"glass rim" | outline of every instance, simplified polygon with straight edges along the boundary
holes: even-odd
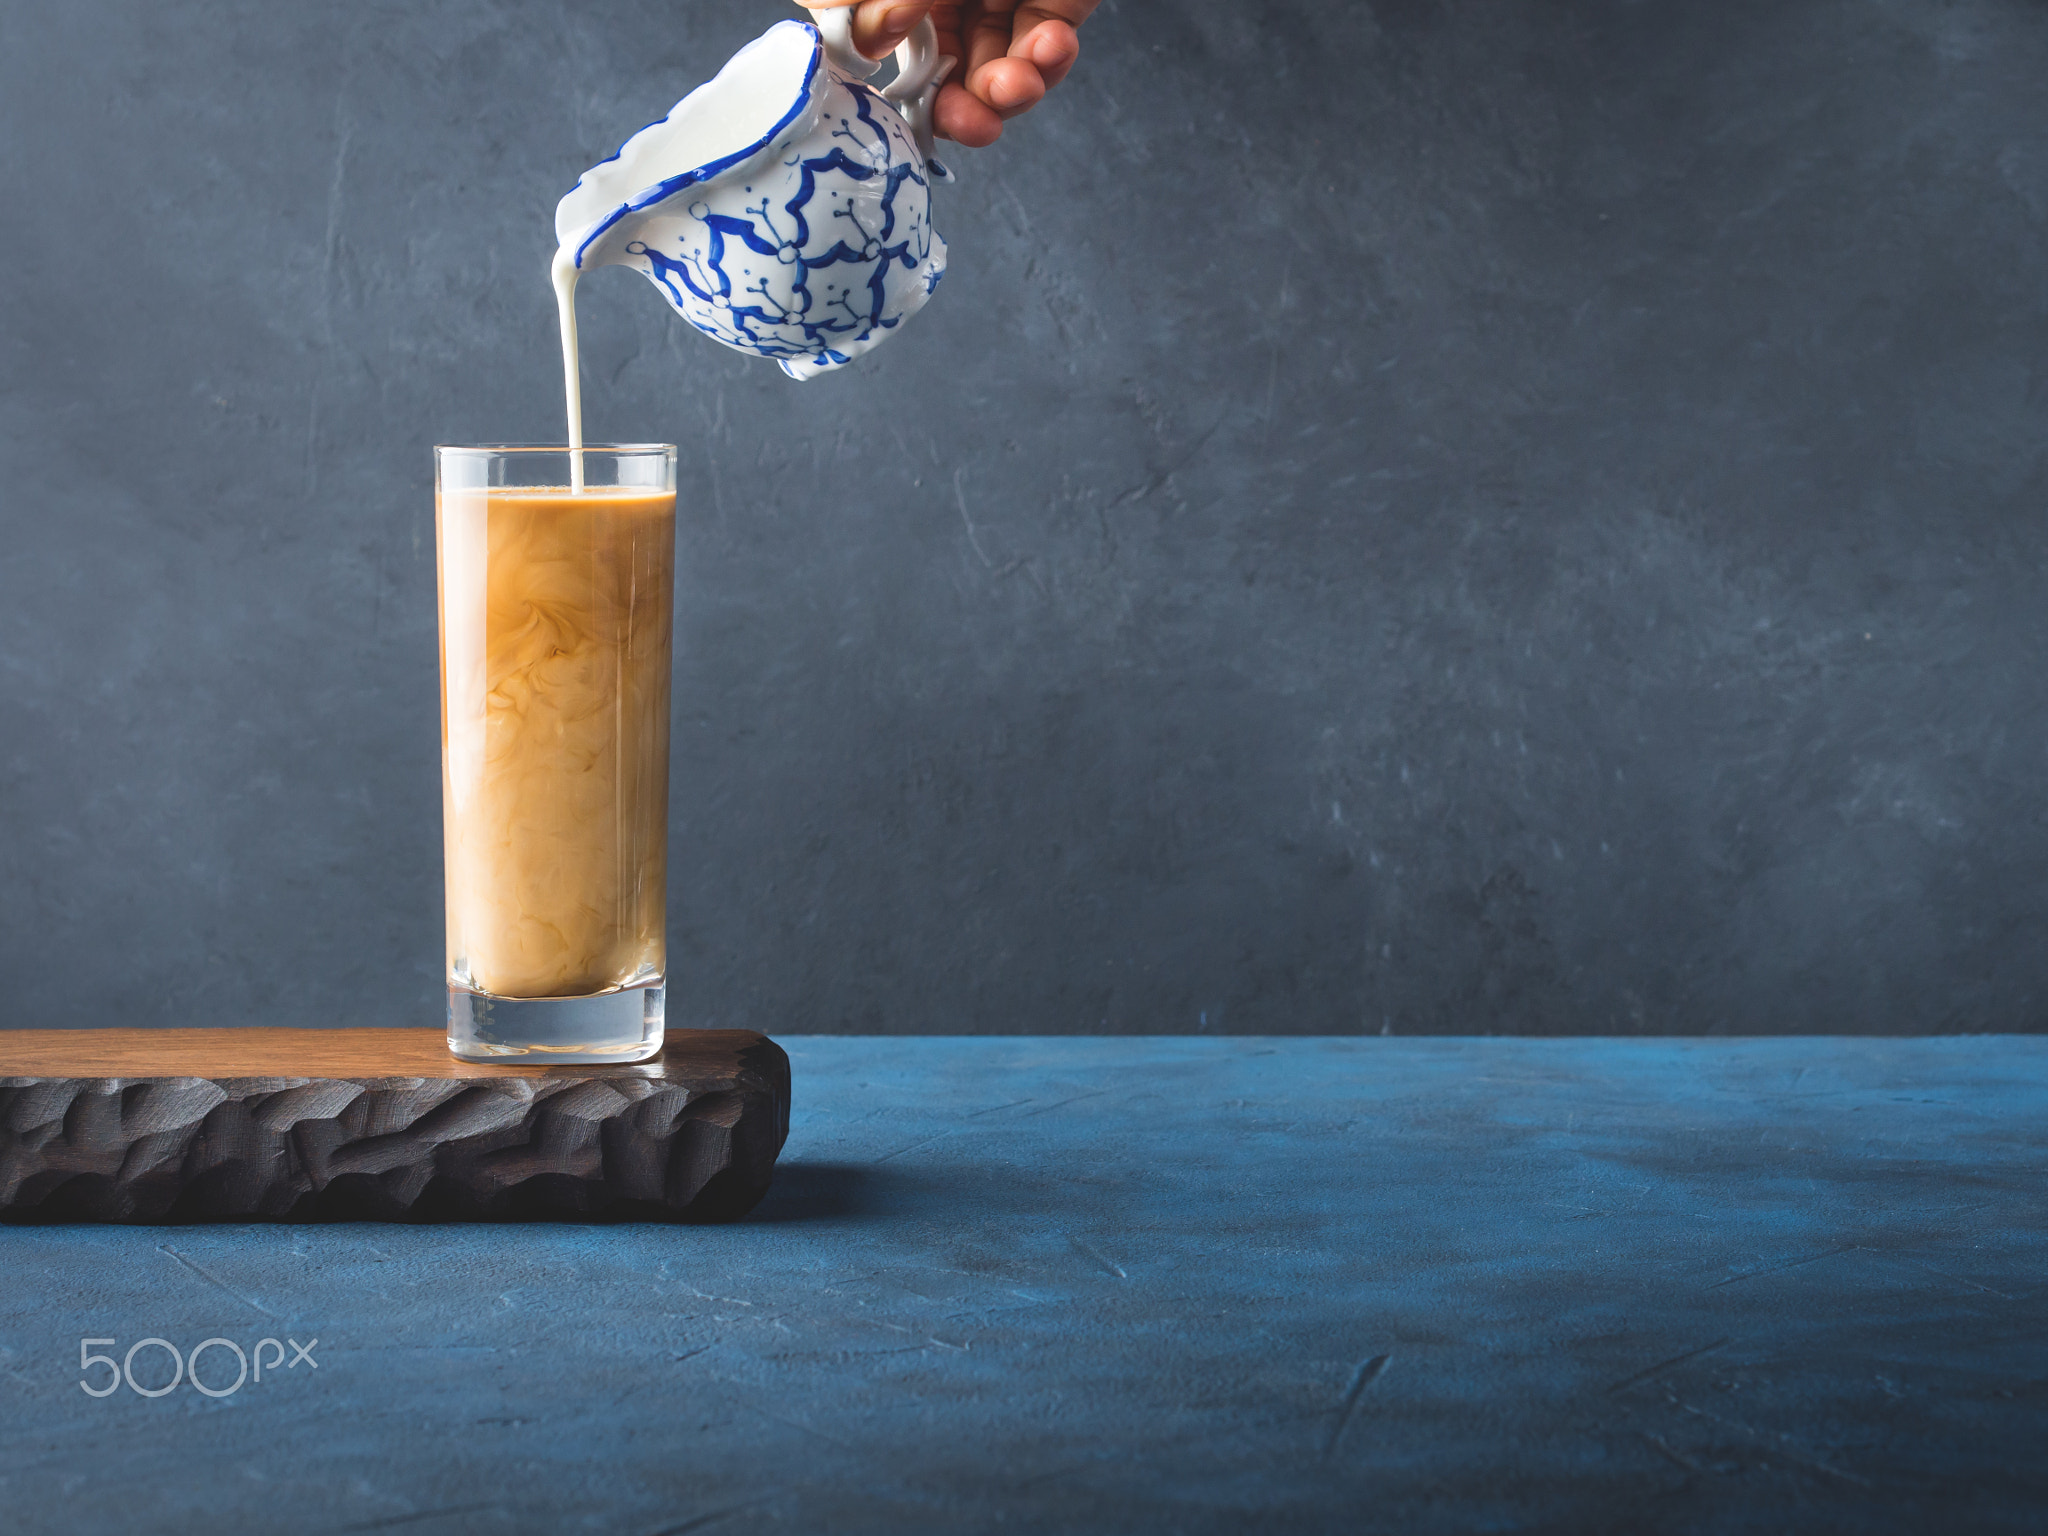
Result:
[[[587,443],[578,448],[567,445],[543,445],[516,443],[484,443],[480,444],[436,444],[434,450],[436,454],[537,455],[550,454],[568,455],[576,452],[632,455],[677,454],[676,445],[659,443]]]

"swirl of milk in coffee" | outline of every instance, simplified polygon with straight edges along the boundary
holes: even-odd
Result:
[[[665,973],[665,903],[674,524],[672,491],[609,487],[505,488],[442,490],[439,506],[443,604],[444,805],[448,954],[452,980],[473,990],[513,998],[584,996],[656,979]]]

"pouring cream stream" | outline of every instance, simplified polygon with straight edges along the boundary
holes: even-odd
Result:
[[[572,492],[579,494],[584,490],[583,429],[580,390],[580,362],[575,304],[575,296],[579,270],[573,249],[566,245],[558,249],[551,266],[552,281],[557,303],[563,360]]]

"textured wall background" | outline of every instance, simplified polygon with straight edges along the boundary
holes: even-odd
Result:
[[[1275,0],[1107,0],[1072,82],[940,194],[954,270],[934,307],[850,374],[802,386],[686,332],[637,276],[598,273],[583,302],[592,435],[683,445],[672,1019],[780,1029],[938,1031],[2020,1031],[2048,1025],[2047,378],[2048,8],[2034,0]],[[431,443],[559,436],[558,372],[544,271],[559,192],[784,10],[763,0],[287,4],[273,0],[8,1],[0,11],[0,183],[19,272],[0,330],[0,1011],[6,1023],[429,1023],[437,1017],[440,928]]]

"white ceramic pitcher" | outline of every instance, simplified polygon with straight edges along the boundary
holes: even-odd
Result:
[[[725,345],[775,360],[797,380],[841,366],[883,341],[924,304],[945,273],[946,246],[930,224],[930,183],[952,177],[932,156],[931,106],[953,59],[940,55],[928,20],[897,50],[898,77],[879,93],[864,82],[880,66],[860,56],[850,40],[851,7],[822,12],[817,22],[783,21],[740,50],[717,75],[583,176],[556,209],[557,242],[579,269],[620,264],[644,273],[692,325]]]

